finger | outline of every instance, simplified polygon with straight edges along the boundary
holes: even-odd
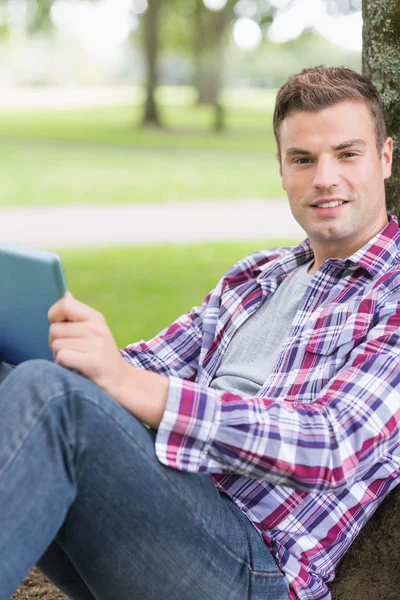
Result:
[[[74,322],[70,322],[52,323],[49,328],[49,336],[48,340],[50,346],[52,341],[59,338],[86,338],[90,337],[92,339],[105,338],[109,337],[111,333],[105,320],[103,318],[95,320],[93,319],[84,321]]]
[[[89,363],[87,354],[73,350],[68,349],[64,349],[60,351],[55,359],[56,363],[67,368],[75,370],[84,375],[88,369],[88,365]]]
[[[98,318],[102,317],[101,313],[89,306],[75,299],[71,294],[63,297],[50,308],[48,312],[48,319],[50,323],[64,321],[78,321],[87,320],[91,318]]]
[[[53,305],[49,310],[47,315],[50,323],[66,321],[82,321],[90,319],[103,319],[103,315],[93,308],[77,300],[71,295],[65,296]]]
[[[56,356],[61,350],[65,349],[69,350],[73,350],[77,352],[84,353],[89,351],[93,351],[93,344],[87,340],[83,338],[61,338],[52,341],[50,347],[53,352]]]
[[[72,338],[84,337],[87,333],[87,327],[85,326],[87,322],[59,322],[55,323],[52,323],[49,328],[49,345],[54,339],[63,338],[67,338],[74,337]]]
[[[80,343],[77,344],[77,340],[55,340],[50,347],[53,354],[54,360],[56,363],[60,364],[60,356],[62,357],[65,352],[74,352],[78,356],[82,357],[87,354],[93,354],[93,348],[89,347],[84,344]]]

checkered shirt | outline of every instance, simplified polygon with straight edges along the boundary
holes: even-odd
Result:
[[[229,495],[256,527],[287,579],[291,600],[331,599],[328,584],[334,577],[334,568],[358,533],[385,497],[399,483],[400,441],[400,233],[396,217],[391,214],[389,223],[376,237],[347,259],[328,259],[311,279],[298,309],[288,338],[276,342],[283,345],[278,360],[256,396],[250,399],[209,387],[224,353],[238,328],[274,293],[285,278],[297,267],[312,259],[313,253],[308,239],[295,247],[276,248],[254,253],[234,265],[221,279],[202,304],[178,319],[152,340],[135,343],[121,350],[122,357],[134,366],[169,376],[170,384],[166,409],[156,436],[156,454],[164,465],[187,472],[206,472],[211,474],[218,490]]]

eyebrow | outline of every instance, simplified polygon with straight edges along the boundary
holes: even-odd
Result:
[[[335,151],[340,151],[345,149],[352,148],[357,146],[360,147],[366,147],[366,142],[361,139],[351,139],[331,148]],[[313,154],[309,151],[301,148],[289,147],[286,152],[286,157],[299,156],[310,156]]]
[[[342,143],[338,145],[333,148],[335,151],[339,151],[345,149],[356,146],[365,147],[367,146],[366,142],[362,139],[353,139]]]

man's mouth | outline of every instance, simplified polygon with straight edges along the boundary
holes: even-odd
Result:
[[[312,207],[319,208],[333,208],[347,203],[347,201],[343,200],[335,200],[325,201],[321,200],[323,201],[319,201],[316,203],[311,205]]]

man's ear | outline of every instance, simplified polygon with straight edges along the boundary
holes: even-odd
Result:
[[[382,148],[381,157],[382,170],[384,179],[388,179],[391,175],[392,169],[392,161],[393,145],[393,141],[391,137],[388,137],[385,141]]]

